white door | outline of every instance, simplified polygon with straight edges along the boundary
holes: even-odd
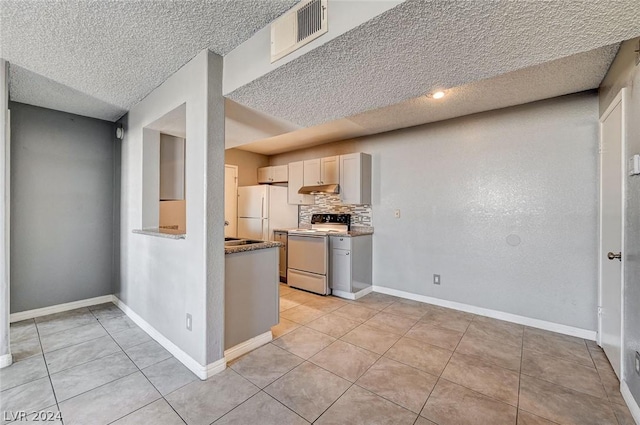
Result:
[[[599,334],[599,341],[613,368],[617,375],[621,378],[622,314],[622,296],[623,256],[622,252],[623,242],[623,202],[625,171],[624,164],[622,91],[612,103],[601,119],[601,150],[600,157],[601,165],[600,188],[600,260],[599,295],[600,301]]]
[[[229,223],[225,227],[225,237],[237,237],[237,179],[238,167],[233,165],[225,165],[225,193],[224,197],[225,207],[225,223]]]

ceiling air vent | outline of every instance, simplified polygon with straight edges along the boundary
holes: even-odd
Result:
[[[306,0],[303,1],[271,24],[271,61],[272,63],[303,46],[327,32],[327,0]]]

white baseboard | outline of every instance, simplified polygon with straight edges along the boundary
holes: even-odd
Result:
[[[190,356],[154,328],[147,322],[119,299],[113,295],[113,302],[134,322],[151,337],[169,352],[186,367],[202,380],[204,380],[213,375],[220,372],[226,368],[226,363],[224,358],[208,365],[204,366]]]
[[[9,353],[1,356],[0,357],[0,369],[10,366],[12,363],[12,357],[11,353]]]
[[[225,350],[224,355],[226,362],[229,362],[259,347],[272,341],[273,339],[272,332],[268,331],[255,337],[251,339],[241,343],[227,350]]]
[[[629,409],[631,414],[637,425],[640,425],[640,407],[635,399],[631,393],[626,381],[621,381],[621,386],[620,390],[623,397]]]
[[[62,304],[36,309],[10,314],[10,323],[11,323],[52,314],[95,305],[114,301],[112,294],[103,296],[87,299]]]
[[[537,319],[527,317],[499,311],[456,302],[411,293],[390,288],[373,285],[373,291],[408,299],[454,309],[510,322],[550,331],[594,341],[596,340],[596,331],[587,330]]]
[[[374,287],[370,286],[369,286],[355,293],[354,293],[343,291],[332,289],[332,295],[334,295],[341,298],[352,300],[356,300],[372,292]]]

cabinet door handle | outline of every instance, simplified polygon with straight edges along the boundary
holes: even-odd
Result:
[[[346,254],[347,256],[350,255],[350,252],[347,252]]]

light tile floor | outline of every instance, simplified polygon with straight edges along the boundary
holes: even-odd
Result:
[[[313,295],[281,285],[281,323],[273,329],[274,341],[230,363],[226,371],[202,382],[111,304],[106,304],[12,324],[11,335],[15,364],[0,371],[1,411],[61,411],[64,424],[270,424],[378,424],[459,425],[471,424],[552,425],[634,425],[633,420],[618,390],[619,383],[604,354],[593,342],[376,293],[355,301]]]

